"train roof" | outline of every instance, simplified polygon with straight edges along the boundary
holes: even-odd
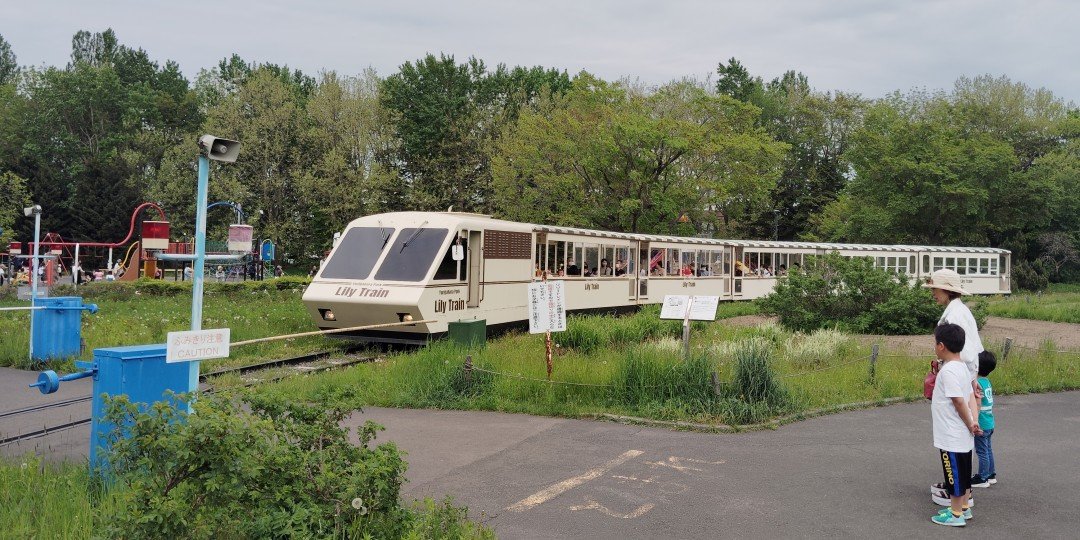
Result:
[[[720,239],[618,232],[515,222],[494,218],[488,215],[462,212],[396,212],[381,215],[390,216],[402,216],[406,214],[414,214],[429,220],[437,215],[456,221],[486,222],[511,227],[525,227],[540,232],[640,241],[661,242],[673,242],[707,245],[728,245],[746,248],[808,249],[828,251],[839,250],[873,251],[963,253],[1010,254],[1009,250],[987,247],[937,246],[898,244],[868,244],[755,240]],[[351,226],[364,219],[354,220]],[[379,215],[372,215],[365,218],[374,218]]]

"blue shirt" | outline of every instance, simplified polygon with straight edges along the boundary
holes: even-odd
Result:
[[[978,377],[978,383],[981,388],[983,393],[983,397],[980,403],[979,423],[981,430],[991,430],[995,428],[995,423],[993,413],[993,391],[990,381],[985,377]]]

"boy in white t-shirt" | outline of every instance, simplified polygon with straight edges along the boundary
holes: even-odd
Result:
[[[935,354],[943,363],[937,375],[931,403],[934,445],[938,449],[944,475],[944,489],[949,496],[950,506],[930,518],[934,523],[950,526],[964,526],[972,517],[969,501],[974,435],[981,433],[977,418],[973,418],[969,404],[973,394],[967,368],[960,356],[965,344],[965,331],[958,324],[944,323],[935,328]]]

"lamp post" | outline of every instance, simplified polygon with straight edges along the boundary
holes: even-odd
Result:
[[[204,278],[206,222],[208,191],[209,161],[213,160],[231,163],[235,161],[239,152],[240,146],[239,142],[208,135],[202,135],[198,142],[201,151],[198,160],[198,177],[195,232],[195,259],[193,271],[193,294],[191,318],[191,330],[201,330],[203,300]]]
[[[38,275],[39,264],[40,236],[40,221],[42,210],[41,205],[33,205],[24,209],[24,215],[27,217],[34,216],[35,220],[34,241],[34,246],[31,267],[31,308],[36,307],[36,300],[38,293],[39,278]],[[28,358],[33,361],[34,325],[33,310],[31,311],[30,324],[30,341],[28,351]]]

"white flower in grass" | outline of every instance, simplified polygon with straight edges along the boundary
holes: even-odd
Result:
[[[359,510],[362,508],[364,508],[362,498],[357,497],[352,500],[351,504],[353,508]]]

